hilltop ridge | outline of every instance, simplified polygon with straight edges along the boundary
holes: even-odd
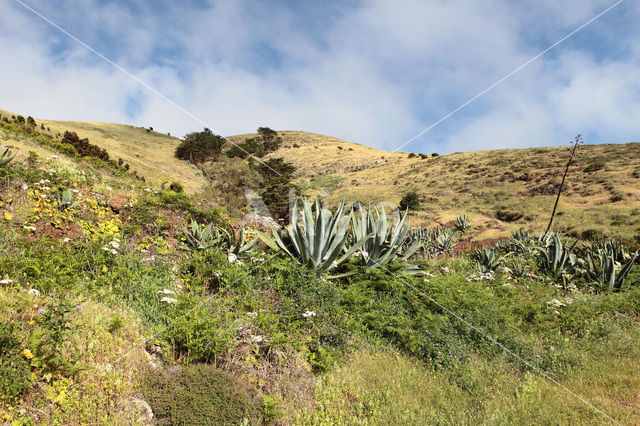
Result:
[[[281,147],[265,158],[282,157],[296,167],[296,183],[299,189],[298,195],[322,195],[332,206],[341,201],[386,202],[398,203],[405,193],[416,191],[421,202],[421,210],[410,212],[413,226],[434,226],[447,223],[465,213],[475,226],[474,239],[499,238],[518,228],[537,230],[544,226],[550,213],[561,174],[568,158],[567,146],[490,150],[434,156],[386,151],[328,136],[300,131],[277,131],[282,140]],[[628,239],[640,233],[640,143],[581,146],[570,170],[556,221],[556,229],[580,238],[599,236],[615,236]],[[72,131],[109,152],[112,158],[121,158],[152,184],[158,186],[171,181],[180,181],[189,193],[201,192],[208,181],[195,166],[174,157],[175,148],[181,142],[178,138],[143,128],[110,123],[43,120],[36,119],[36,123],[53,136]],[[25,156],[30,149],[44,149],[25,140],[18,142],[5,133],[0,143],[16,147],[19,156]],[[237,143],[256,134],[227,136],[230,142]],[[0,111],[4,115],[12,113]]]

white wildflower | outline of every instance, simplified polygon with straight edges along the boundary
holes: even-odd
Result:
[[[42,190],[49,191],[51,188],[47,186],[43,186],[42,189]]]
[[[559,300],[554,298],[550,301],[546,303],[549,305],[555,307],[559,307],[566,306],[566,304]]]
[[[105,189],[108,191],[112,191],[113,189],[111,187],[107,186]]]
[[[259,343],[263,341],[263,337],[259,335],[254,335],[256,336],[251,336],[252,343],[253,342]]]
[[[36,228],[33,226],[24,226],[24,229],[27,230],[34,232],[36,231]]]
[[[257,312],[251,312],[247,313],[247,317],[248,316],[252,318],[255,318],[258,314]]]
[[[44,194],[39,195],[43,198],[47,198],[47,196],[48,195]]]
[[[65,243],[70,241],[72,240],[68,237],[66,237],[63,239],[63,243],[64,241]]]
[[[169,297],[163,297],[161,300],[161,302],[164,302],[169,304],[176,303],[177,301],[177,299]]]
[[[177,292],[168,289],[165,289],[158,291],[157,294],[170,294],[175,295],[176,293]]]
[[[9,284],[13,283],[14,280],[10,279],[2,279],[4,280],[0,280],[0,284],[6,285],[4,284]]]
[[[120,247],[120,246],[119,242],[113,241],[111,241],[110,244],[113,248],[117,248],[116,249]]]
[[[316,313],[313,311],[306,310],[302,315],[303,317],[308,318],[313,317],[311,316],[316,316]]]
[[[36,289],[30,289],[28,292],[29,296],[30,295],[40,296],[40,292]]]
[[[28,189],[28,185],[26,184],[27,183],[23,184],[22,189],[26,191]]]
[[[113,254],[116,255],[117,253],[117,251],[116,250],[112,248],[113,249],[108,250]]]

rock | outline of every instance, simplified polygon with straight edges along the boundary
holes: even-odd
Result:
[[[163,353],[162,348],[161,346],[157,345],[147,342],[145,346],[145,348],[146,352],[153,356],[156,356],[161,358]]]
[[[123,209],[126,204],[130,201],[130,198],[125,196],[119,195],[115,195],[109,198],[109,206],[112,210],[113,212],[118,213],[122,209]]]
[[[124,411],[128,413],[134,413],[138,415],[140,422],[147,424],[152,424],[154,416],[151,406],[147,402],[142,399],[138,397],[131,397],[126,400],[124,407]]]

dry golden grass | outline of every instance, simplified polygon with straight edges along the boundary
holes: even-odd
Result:
[[[545,228],[555,199],[555,194],[568,158],[568,147],[513,149],[459,153],[425,159],[408,157],[408,153],[391,153],[325,136],[302,132],[287,131],[278,133],[283,137],[283,147],[270,156],[281,156],[298,167],[299,182],[306,195],[323,194],[334,205],[341,200],[369,202],[387,201],[397,203],[407,192],[416,191],[421,198],[422,210],[411,214],[414,226],[444,224],[466,213],[474,227],[474,238],[491,238],[504,235],[520,227],[537,232]],[[580,146],[569,173],[553,229],[584,237],[589,231],[629,239],[640,232],[640,143]],[[235,140],[254,135],[242,135],[230,139]]]
[[[466,214],[474,226],[473,237],[479,239],[503,236],[516,229],[523,228],[537,232],[546,226],[568,155],[567,147],[498,150],[461,153],[425,158],[408,158],[408,153],[388,152],[327,136],[299,131],[279,131],[284,143],[271,157],[283,157],[297,167],[300,187],[307,196],[321,194],[332,204],[337,204],[340,200],[370,202],[384,201],[398,203],[406,192],[416,191],[421,198],[422,210],[411,213],[413,225],[433,226],[449,222],[462,214]],[[577,236],[596,235],[616,236],[630,239],[640,231],[640,143],[612,145],[586,145],[581,147],[569,173],[554,228]],[[148,180],[158,185],[166,181],[180,181],[190,193],[198,192],[206,182],[193,168],[172,156],[179,139],[131,126],[94,122],[90,123],[40,120],[36,122],[50,128],[53,135],[70,130],[107,150],[112,158],[122,158]],[[256,134],[229,136],[231,142],[239,142]]]
[[[147,181],[159,186],[164,182],[179,181],[189,193],[199,192],[206,182],[202,175],[196,175],[197,170],[174,157],[175,149],[180,142],[177,138],[155,132],[149,132],[145,129],[126,125],[97,122],[84,122],[60,121],[35,119],[39,128],[41,124],[52,130],[43,132],[54,137],[58,134],[63,135],[65,131],[72,131],[77,133],[80,138],[88,138],[90,142],[102,148],[106,149],[112,159],[117,161],[120,157],[134,170],[147,179]],[[47,149],[35,148],[30,144],[27,150],[33,150],[43,155],[51,155]],[[13,113],[0,110],[0,114],[9,116]],[[28,140],[23,143],[28,144]]]

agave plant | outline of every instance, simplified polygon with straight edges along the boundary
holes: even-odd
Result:
[[[395,260],[406,261],[411,255],[415,253],[422,243],[418,239],[408,246],[404,245],[409,229],[406,210],[402,216],[398,215],[398,219],[393,224],[388,218],[384,208],[369,207],[366,211],[360,205],[358,213],[351,211],[351,230],[354,241],[365,240],[361,251],[364,265],[369,268],[373,268],[385,265]],[[409,264],[406,271],[410,272],[417,271]]]
[[[8,147],[0,146],[0,167],[2,167],[6,165],[10,162],[12,161],[15,156],[16,155],[11,155],[11,151]]]
[[[637,250],[633,255],[628,256],[624,264],[616,259],[616,255],[620,253],[615,246],[610,246],[606,248],[599,248],[587,254],[584,260],[580,259],[578,263],[579,267],[577,269],[579,273],[603,287],[614,290],[620,290],[623,284],[638,256]]]
[[[573,251],[577,243],[577,239],[573,244],[564,244],[557,233],[553,233],[544,238],[538,239],[545,244],[541,247],[537,247],[537,250],[540,255],[541,261],[541,268],[548,273],[559,275],[567,271],[576,264],[577,259]]]
[[[521,228],[516,231],[513,231],[511,234],[512,240],[518,241],[527,246],[531,243],[531,238],[528,231],[525,231],[525,230]]]
[[[272,229],[272,237],[258,231],[259,237],[270,247],[275,250],[281,250],[304,265],[308,266],[318,275],[335,268],[350,258],[372,235],[366,235],[354,241],[350,247],[345,247],[347,242],[349,223],[349,216],[344,215],[344,203],[341,203],[335,213],[321,206],[317,197],[313,208],[306,198],[302,200],[302,212],[300,212],[296,201],[292,211],[290,224],[285,227],[282,237],[276,229]]]
[[[626,262],[631,256],[624,250],[624,246],[619,241],[615,240],[605,240],[601,242],[591,246],[590,251],[598,255],[605,253],[612,256],[618,262]]]
[[[532,246],[535,242],[530,237],[528,232],[521,229],[511,232],[511,239],[504,241],[500,241],[496,244],[496,248],[500,251],[505,253],[508,255],[514,255],[523,254],[527,255],[532,254],[533,250]]]
[[[454,223],[454,229],[458,232],[462,234],[463,234],[471,228],[471,226],[468,221],[468,219],[466,215],[462,215],[457,217],[456,221]]]
[[[512,263],[511,268],[511,275],[515,278],[522,278],[526,276],[527,272],[527,268],[526,264],[518,261],[516,261]]]
[[[456,244],[455,231],[447,228],[442,227],[438,227],[435,232],[434,247],[437,254],[445,254],[450,252]]]
[[[200,224],[196,221],[192,219],[190,229],[184,229],[184,233],[187,243],[187,247],[191,250],[204,250],[215,247],[223,247],[228,237],[225,231],[222,231],[217,228],[212,228],[211,224],[205,226]]]
[[[483,274],[495,272],[502,261],[501,257],[496,255],[495,249],[491,248],[484,248],[482,249],[478,249],[472,254],[472,258],[475,262],[479,272]]]
[[[259,239],[254,237],[251,241],[247,242],[245,227],[239,226],[239,234],[237,238],[235,233],[232,228],[229,232],[229,253],[233,253],[236,257],[241,257],[246,255],[256,248]]]
[[[456,233],[454,230],[442,227],[432,228],[434,229],[417,228],[410,231],[404,245],[407,249],[415,242],[419,242],[417,251],[426,257],[433,257],[441,254],[445,254],[452,250],[456,243]]]
[[[56,200],[58,205],[59,210],[66,210],[78,206],[81,202],[80,200],[76,200],[76,194],[72,191],[68,189],[62,190],[58,189],[56,196]]]

